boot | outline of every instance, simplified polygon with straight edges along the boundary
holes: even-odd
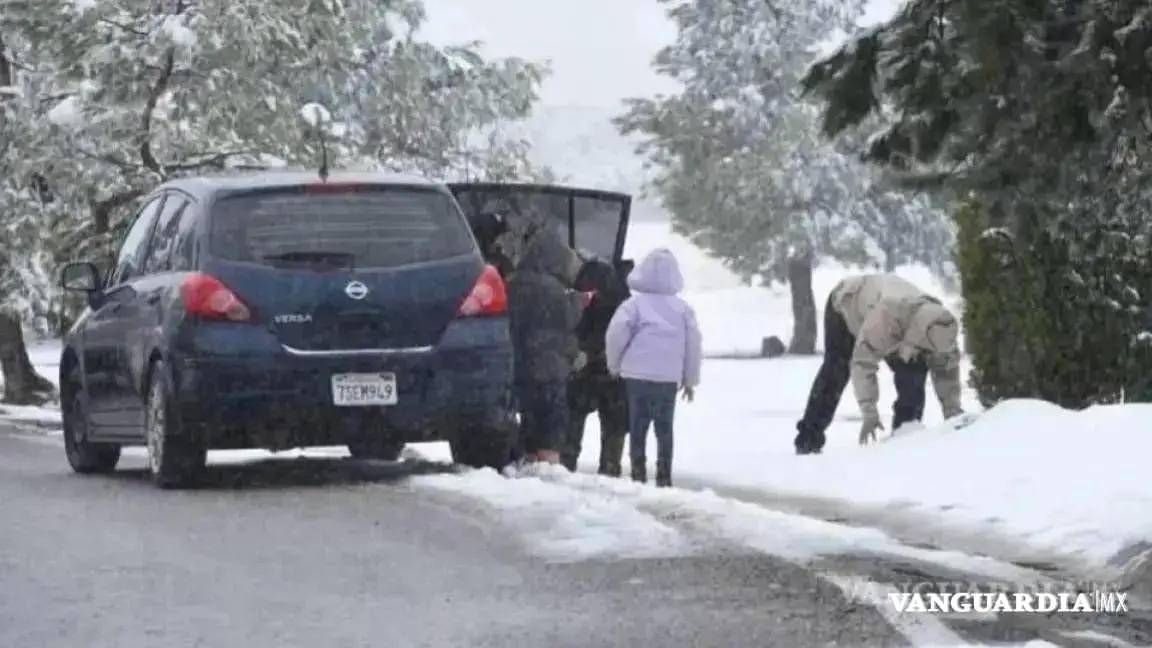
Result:
[[[625,438],[625,435],[602,435],[602,442],[600,454],[599,474],[614,477],[620,477],[622,471],[621,464],[621,460]]]
[[[671,476],[671,466],[658,461],[657,465],[656,482],[657,487],[672,487]]]
[[[636,460],[635,458],[632,463],[632,481],[639,483],[647,483],[646,470],[646,460],[642,459]]]
[[[599,475],[617,478],[621,476],[622,470],[620,463],[614,463],[609,460],[601,464],[598,470]]]
[[[565,468],[571,472],[577,472],[578,461],[577,457],[572,455],[569,453],[562,453],[560,462]]]

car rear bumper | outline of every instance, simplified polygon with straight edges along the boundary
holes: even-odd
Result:
[[[232,325],[203,326],[193,337],[188,353],[182,354],[173,367],[182,428],[201,436],[211,448],[267,447],[280,448],[313,445],[344,444],[353,439],[381,435],[410,442],[444,440],[471,430],[486,430],[508,423],[513,357],[505,319],[495,318],[454,323],[437,346],[429,349],[314,354],[285,349],[266,330]],[[398,403],[392,406],[342,407],[334,406],[331,383],[333,374],[387,372],[396,374]]]

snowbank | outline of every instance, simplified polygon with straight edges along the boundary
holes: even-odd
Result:
[[[795,457],[791,451],[792,430],[781,417],[745,417],[742,425],[720,425],[689,415],[680,429],[678,459],[679,472],[717,483],[801,497],[829,498],[845,502],[845,514],[850,517],[852,506],[887,509],[905,516],[916,513],[939,520],[938,531],[986,532],[1018,540],[1045,553],[1069,557],[1092,567],[1104,567],[1129,547],[1152,540],[1152,480],[1148,479],[1148,457],[1152,456],[1152,404],[1104,407],[1073,413],[1042,402],[1017,400],[992,409],[967,428],[955,430],[946,424],[888,438],[884,443],[866,448],[853,447],[855,426],[840,423],[833,429],[833,446],[820,457]],[[798,414],[802,401],[793,401]]]
[[[573,474],[557,466],[532,466],[519,478],[505,478],[488,469],[412,478],[416,487],[449,492],[478,500],[506,514],[529,549],[548,560],[567,561],[616,556],[651,557],[684,555],[710,547],[737,545],[802,564],[824,557],[851,554],[879,554],[935,563],[963,572],[1005,582],[1042,582],[1048,579],[1037,572],[984,557],[975,557],[956,552],[925,549],[903,544],[879,530],[853,527],[778,511],[704,491],[661,489],[597,475]]]

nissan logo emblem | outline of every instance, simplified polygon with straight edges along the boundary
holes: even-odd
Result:
[[[357,281],[353,281],[346,285],[345,292],[348,297],[357,300],[361,300],[365,298],[369,291],[367,286],[361,282]]]

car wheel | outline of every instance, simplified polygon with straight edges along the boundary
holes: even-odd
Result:
[[[83,474],[113,472],[118,462],[121,452],[120,446],[116,444],[95,443],[88,440],[89,423],[86,397],[78,381],[73,383],[73,393],[63,413],[63,434],[66,453],[69,464],[75,472]]]
[[[163,362],[158,360],[151,369],[145,419],[145,430],[148,450],[150,471],[154,482],[162,488],[178,488],[192,485],[205,466],[206,450],[201,444],[180,434],[178,423],[172,410],[173,391],[170,378]]]
[[[454,463],[478,468],[489,467],[499,471],[505,467],[511,460],[511,451],[512,437],[507,431],[465,430],[450,442],[452,456]]]
[[[404,443],[387,439],[374,438],[372,439],[360,439],[349,442],[348,447],[351,456],[358,459],[373,459],[389,461],[398,461],[405,445]]]

